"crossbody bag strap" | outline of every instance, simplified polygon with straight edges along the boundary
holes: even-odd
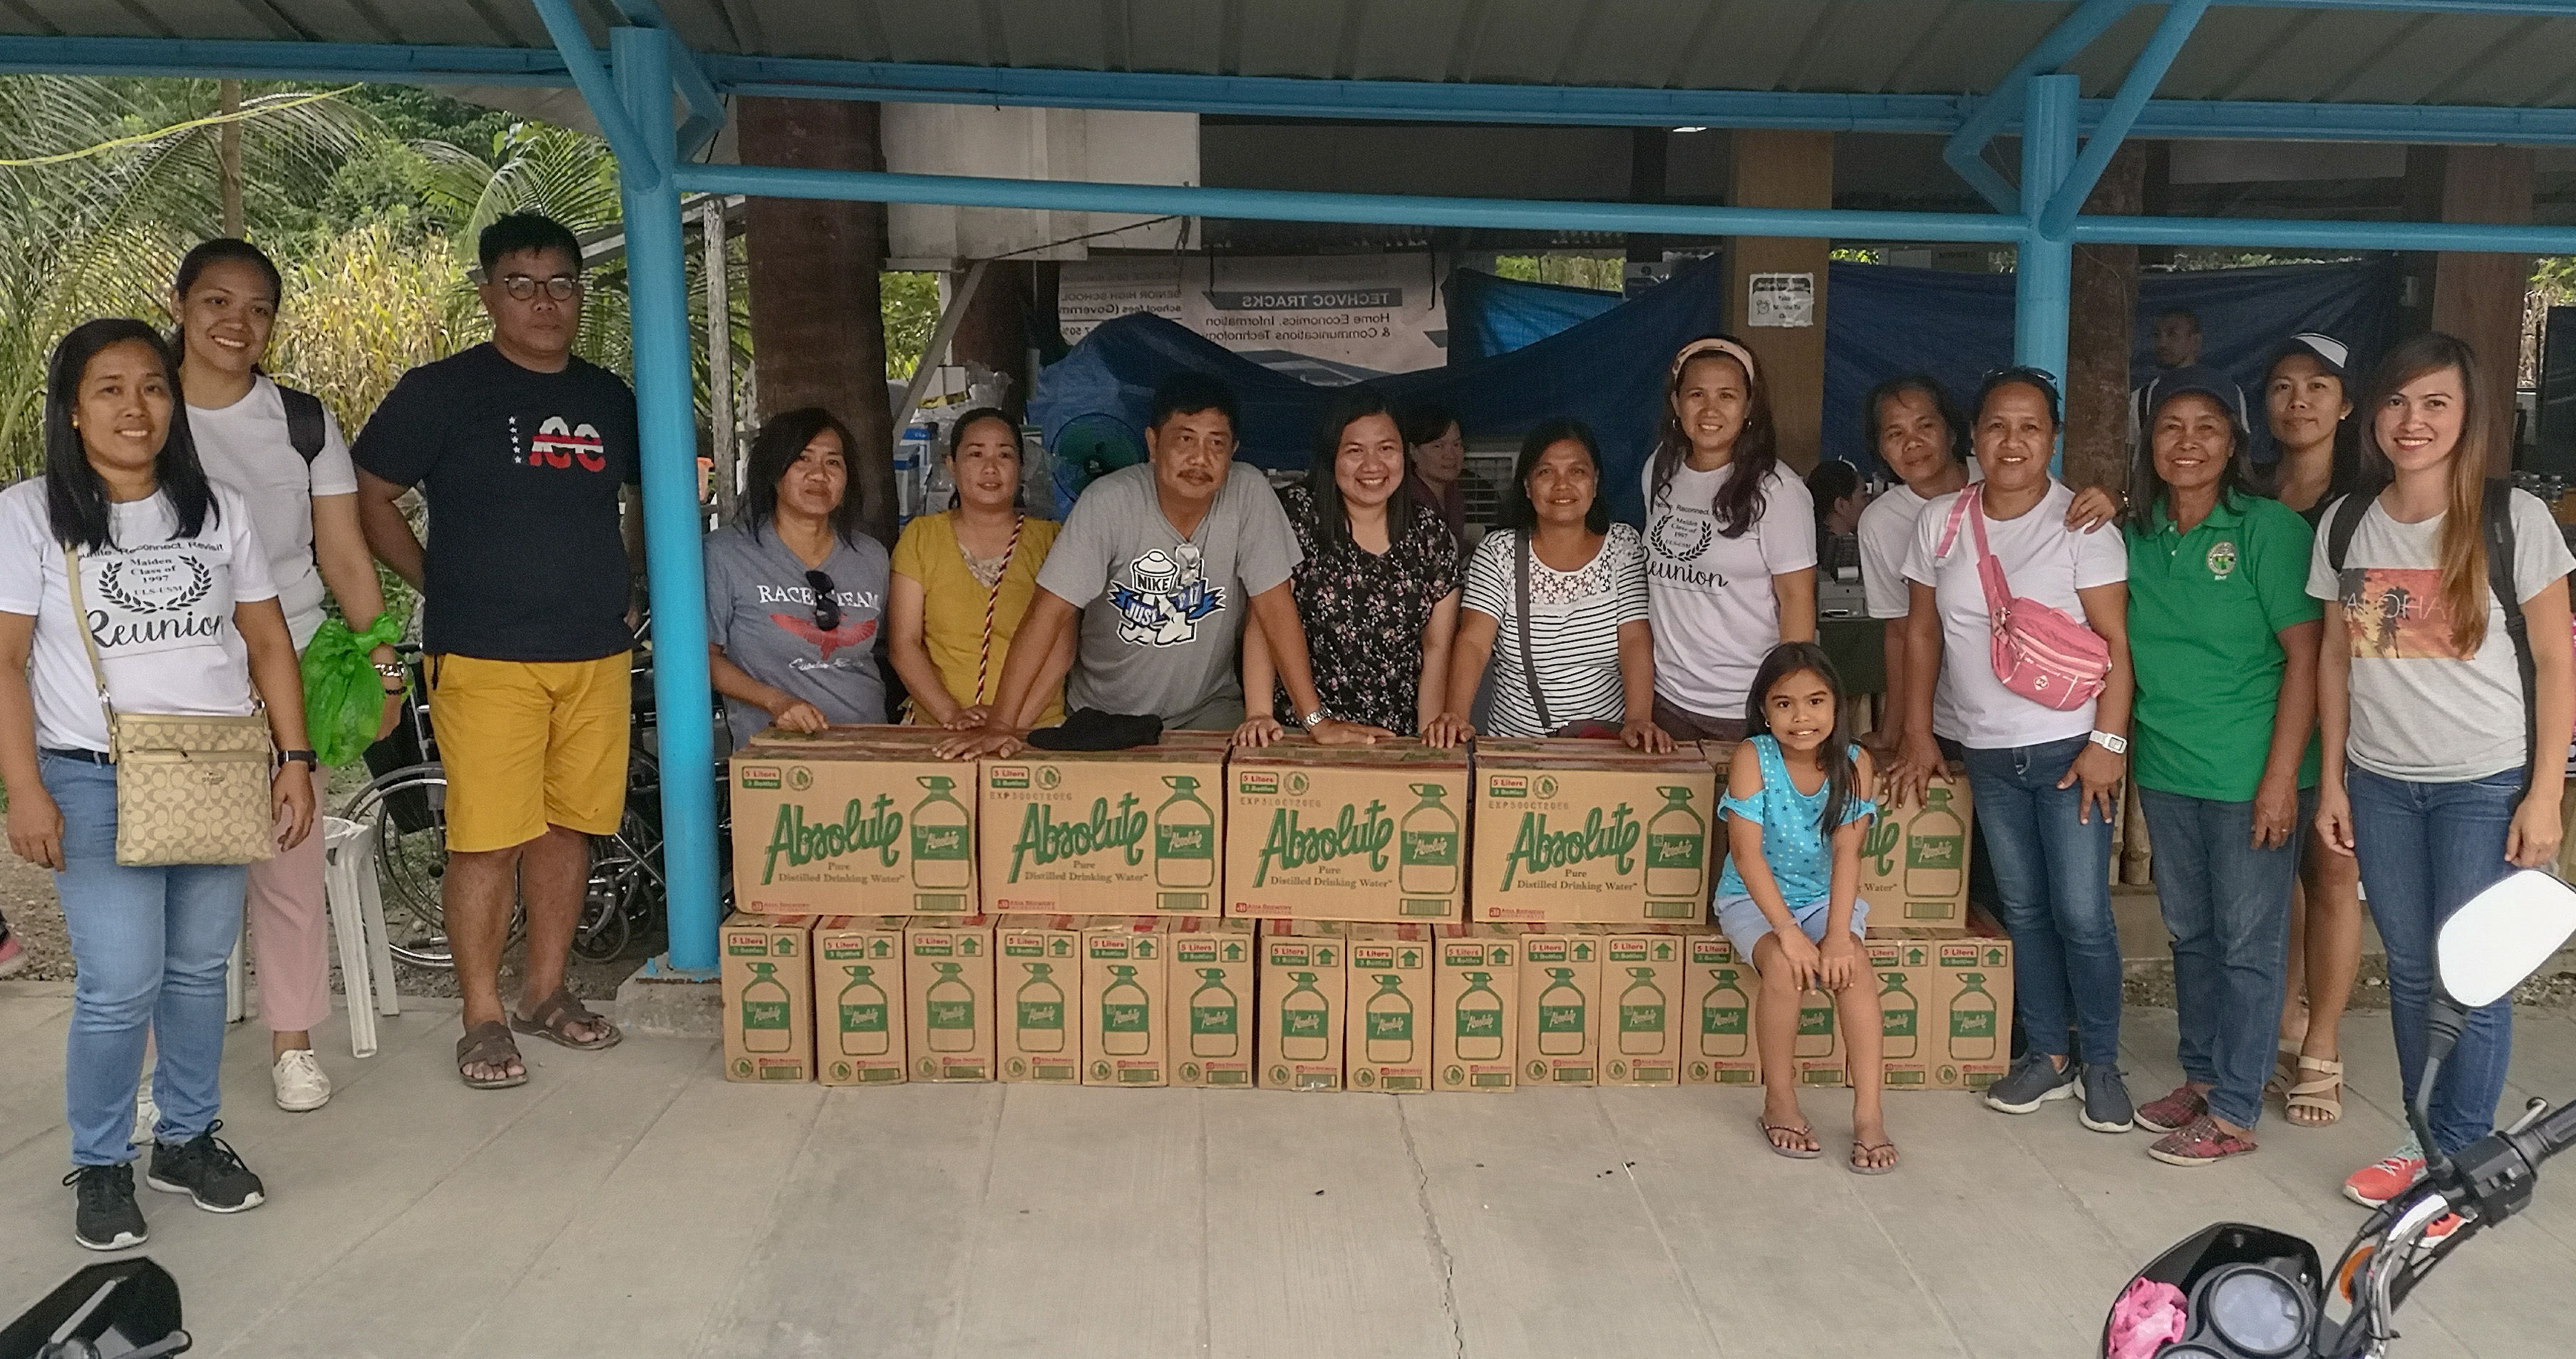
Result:
[[[1534,545],[1529,531],[1518,531],[1519,541],[1516,545],[1516,592],[1515,611],[1521,663],[1525,682],[1538,718],[1542,736],[1555,730],[1539,681],[1532,654],[1530,617],[1531,599],[1530,576]]]
[[[2514,576],[2515,532],[2512,522],[2511,482],[2492,478],[2485,483],[2482,507],[2482,525],[2490,588],[2504,616],[2507,634],[2513,646],[2525,711],[2524,734],[2526,739],[2525,790],[2529,788],[2536,773],[2538,755],[2535,659],[2526,619],[2521,608]]]
[[[1977,559],[1979,580],[1986,599],[1992,624],[1999,628],[2004,625],[2011,608],[2011,594],[1999,562],[1992,555],[1980,502],[1971,502],[1969,516]],[[1974,496],[1979,494],[1974,487],[1966,495]]]
[[[987,607],[984,613],[979,651],[978,675],[973,700],[977,706],[986,703],[984,688],[988,672],[997,616],[998,596],[1012,564],[1025,522],[1025,515],[1016,517],[1013,531],[1005,552],[1001,569],[988,589]]]
[[[116,722],[103,665],[91,633],[86,624],[86,610],[78,549],[69,539],[61,543],[64,554],[69,598],[74,615],[73,624],[80,637],[95,680],[109,747],[109,757],[112,763],[117,755]]]

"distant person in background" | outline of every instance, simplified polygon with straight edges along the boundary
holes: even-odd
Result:
[[[821,407],[805,407],[776,415],[759,431],[750,450],[736,523],[707,534],[703,547],[710,680],[724,699],[734,749],[771,724],[796,732],[817,732],[828,724],[877,724],[886,721],[884,682],[874,656],[888,593],[888,552],[858,526],[859,504],[850,491],[846,452],[855,444],[843,423]]]
[[[2223,372],[2201,364],[2204,339],[2199,316],[2189,308],[2173,308],[2157,313],[2151,323],[2149,340],[2157,371],[2132,387],[2128,424],[2131,447],[2139,446],[2156,402],[2157,388],[2179,389],[2186,386],[2216,393],[2229,405],[2241,428],[2253,427],[2241,388]]]
[[[1409,450],[1416,498],[1438,515],[1462,550],[1467,544],[1465,442],[1457,416],[1445,405],[1430,402],[1403,411],[1402,435]]]
[[[1816,517],[1816,536],[1819,578],[1826,581],[1857,579],[1862,571],[1856,532],[1858,523],[1870,500],[1857,471],[1850,463],[1836,458],[1821,459],[1805,479]]]
[[[972,409],[953,425],[946,457],[957,500],[952,510],[917,517],[905,526],[893,552],[888,619],[890,657],[910,694],[906,721],[960,729],[982,724],[997,693],[1011,647],[1037,589],[1037,574],[1061,525],[1023,512],[1019,506],[1023,452],[1019,426],[996,408]],[[1052,725],[1062,720],[1061,679],[1073,656],[1068,635],[1042,680],[1031,690],[1038,712],[1023,715],[1031,725]]]
[[[1404,468],[1404,443],[1391,406],[1379,390],[1362,383],[1334,393],[1317,433],[1308,480],[1285,489],[1279,498],[1304,554],[1291,575],[1292,592],[1309,645],[1314,687],[1326,712],[1401,735],[1416,735],[1442,711],[1459,604],[1460,561],[1455,539],[1433,508],[1411,496]],[[1251,629],[1244,637],[1243,669],[1248,712],[1237,743],[1256,748],[1277,739],[1296,717],[1293,703],[1278,685],[1262,630]]]

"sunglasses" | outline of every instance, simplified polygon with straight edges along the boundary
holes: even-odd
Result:
[[[837,600],[834,583],[827,574],[819,570],[808,570],[806,580],[813,593],[812,618],[816,627],[823,632],[835,632],[842,621],[842,610]]]
[[[541,280],[527,275],[511,274],[500,280],[502,288],[511,299],[522,301],[531,300],[541,288],[549,298],[560,302],[571,300],[580,294],[583,285],[578,278],[565,275],[552,276]]]
[[[2003,381],[2024,382],[2040,387],[2055,402],[2061,394],[2055,376],[2045,369],[2028,365],[2013,365],[1990,370],[1983,375],[1982,385],[1989,387]]]

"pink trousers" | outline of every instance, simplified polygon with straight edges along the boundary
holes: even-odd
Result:
[[[324,886],[323,776],[314,774],[316,809],[312,831],[300,845],[249,866],[245,915],[257,985],[259,1015],[272,1032],[300,1032],[317,1027],[331,1012],[329,924]]]

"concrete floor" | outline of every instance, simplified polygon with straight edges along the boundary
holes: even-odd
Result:
[[[452,1079],[453,1010],[423,1001],[387,1024],[382,1055],[353,1062],[337,1023],[319,1038],[340,1094],[325,1111],[290,1117],[269,1104],[258,1033],[231,1043],[226,1134],[269,1182],[269,1204],[224,1218],[147,1191],[151,1254],[180,1277],[198,1356],[481,1356],[1343,1356],[2086,1356],[2112,1291],[2170,1241],[2220,1217],[2263,1221],[2338,1248],[2359,1214],[2334,1194],[2339,1177],[2397,1140],[2384,1014],[2355,1015],[2347,1029],[2356,1087],[2340,1127],[2314,1133],[2267,1123],[2260,1156],[2202,1172],[2163,1168],[2142,1156],[2147,1137],[2087,1133],[2065,1104],[2009,1119],[1952,1093],[1889,1097],[1905,1168],[1881,1180],[1846,1175],[1837,1162],[1849,1105],[1833,1091],[1807,1101],[1830,1158],[1801,1164],[1766,1155],[1753,1133],[1754,1095],[1710,1090],[1534,1091],[1491,1097],[908,1086],[870,1091],[729,1086],[707,1041],[638,1038],[599,1056],[531,1045],[532,1083],[497,1095],[464,1092]],[[95,1257],[72,1244],[59,1078],[67,986],[0,982],[0,1315],[10,1314]],[[2411,1356],[2546,1354],[2563,1343],[2562,1297],[2576,1270],[2576,1173],[2420,1293],[2399,1352]],[[2511,1095],[2576,1096],[2576,1018],[2540,1011],[2521,1016]],[[2140,1098],[2172,1082],[2170,1014],[2133,1009],[2125,1033]]]

